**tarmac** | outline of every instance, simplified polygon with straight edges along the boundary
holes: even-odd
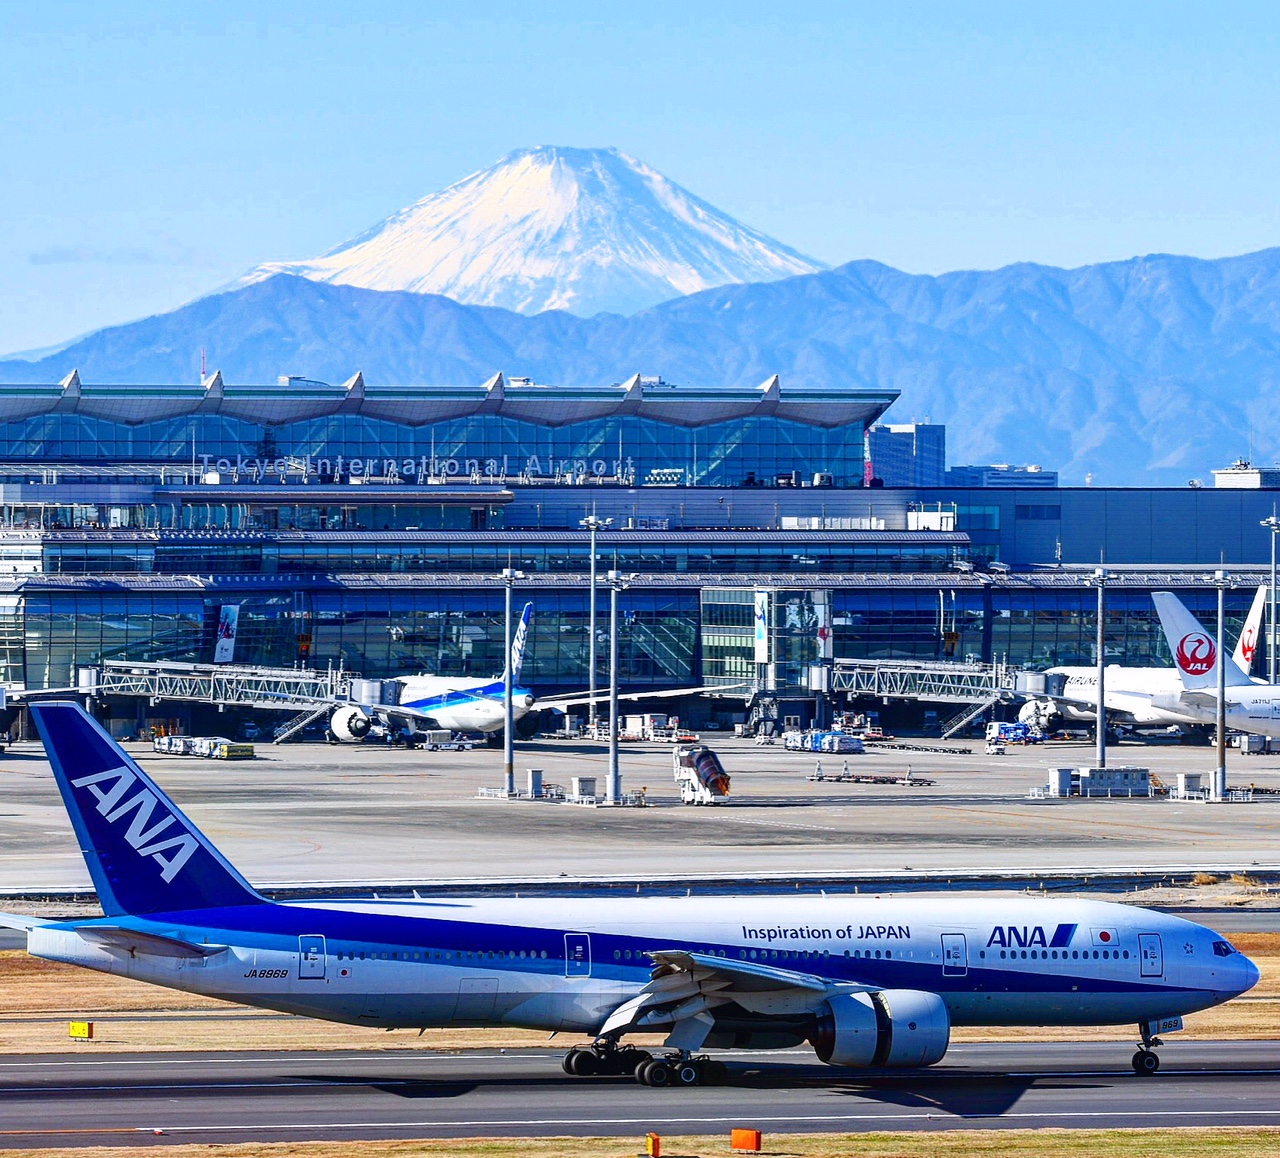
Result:
[[[261,887],[430,884],[469,881],[571,881],[604,877],[651,884],[714,876],[747,885],[807,876],[874,880],[1052,874],[1272,871],[1280,867],[1280,755],[1229,754],[1229,783],[1275,790],[1248,803],[1216,804],[1127,797],[1037,801],[1027,795],[1051,767],[1093,764],[1092,745],[1062,741],[986,756],[981,742],[951,744],[947,753],[870,748],[865,755],[808,755],[711,732],[703,738],[719,752],[733,782],[728,801],[705,807],[680,805],[672,775],[670,745],[630,743],[620,750],[624,790],[644,789],[649,807],[608,808],[530,800],[481,799],[477,790],[501,785],[502,751],[482,748],[467,752],[406,751],[381,745],[259,744],[257,759],[239,762],[156,755],[144,744],[127,746],[141,764],[251,881]],[[40,745],[20,742],[0,756],[0,893],[88,890],[88,876]],[[588,741],[538,740],[517,745],[517,785],[524,787],[526,767],[542,768],[545,780],[568,786],[573,776],[595,776],[604,789],[606,746]],[[1180,771],[1209,772],[1215,755],[1212,748],[1125,744],[1109,752],[1109,763],[1145,766],[1171,785]],[[828,778],[842,772],[928,779],[932,785],[867,784],[809,780],[819,759]]]
[[[821,1066],[807,1050],[722,1055],[731,1072],[726,1086],[652,1090],[628,1078],[572,1079],[560,1070],[561,1050],[239,1053],[92,1056],[91,1049],[67,1056],[0,1057],[0,1147],[256,1142],[433,1137],[538,1137],[576,1135],[631,1137],[642,1147],[645,1134],[724,1134],[734,1127],[758,1128],[765,1134],[909,1130],[1218,1126],[1276,1126],[1280,1121],[1280,1042],[1171,1042],[1162,1049],[1162,1070],[1153,1077],[1136,1077],[1128,1066],[1131,1048],[1121,1043],[956,1045],[941,1064],[926,1071],[847,1071]]]

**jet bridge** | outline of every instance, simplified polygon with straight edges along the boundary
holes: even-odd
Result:
[[[94,697],[117,696],[145,698],[154,704],[162,699],[290,711],[311,711],[348,700],[356,673],[343,669],[274,668],[192,664],[172,662],[139,663],[123,661],[107,661],[98,666],[78,669],[78,692]]]
[[[1018,672],[1007,664],[986,664],[838,659],[834,661],[831,677],[831,690],[853,696],[911,700],[965,705],[959,713],[943,725],[942,738],[948,738],[992,706],[1015,698]]]

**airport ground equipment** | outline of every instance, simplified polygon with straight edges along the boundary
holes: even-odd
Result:
[[[168,735],[153,738],[153,750],[161,754],[191,756],[215,759],[252,759],[255,755],[254,745],[249,743],[239,743],[224,737],[197,737]]]
[[[784,748],[793,751],[804,751],[837,754],[861,754],[865,752],[864,742],[858,737],[841,731],[811,730],[785,732],[783,738]]]
[[[673,775],[680,792],[682,804],[707,805],[717,803],[730,795],[730,779],[716,753],[709,746],[699,745],[687,748],[677,747],[673,752]]]
[[[985,733],[985,739],[988,743],[1015,744],[1023,745],[1041,743],[1044,739],[1044,734],[1021,720],[1009,722],[1003,721],[995,721],[988,723]]]
[[[813,774],[807,778],[810,782],[823,783],[853,783],[879,785],[895,785],[913,787],[931,787],[936,785],[935,780],[916,776],[908,769],[906,775],[901,777],[851,772],[846,761],[841,772],[829,775],[825,773],[819,760]]]

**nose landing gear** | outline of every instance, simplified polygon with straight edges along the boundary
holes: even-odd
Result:
[[[1147,1023],[1141,1023],[1139,1027],[1141,1038],[1137,1052],[1132,1057],[1132,1066],[1135,1073],[1140,1076],[1148,1076],[1156,1074],[1160,1067],[1160,1059],[1155,1049],[1163,1044],[1160,1038],[1150,1034]]]

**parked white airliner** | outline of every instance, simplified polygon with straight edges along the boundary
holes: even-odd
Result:
[[[564,1068],[577,1076],[628,1072],[652,1086],[723,1081],[726,1067],[698,1051],[719,1047],[770,1049],[810,1042],[824,1062],[844,1067],[921,1067],[944,1058],[952,1025],[1072,1025],[1136,1023],[1141,1044],[1132,1062],[1140,1075],[1158,1070],[1157,1034],[1180,1028],[1182,1015],[1220,1004],[1252,988],[1260,975],[1254,964],[1214,931],[1178,917],[1113,903],[1053,899],[747,896],[269,902],[255,890],[78,704],[51,702],[30,706],[105,914],[104,918],[50,921],[3,914],[0,922],[27,930],[30,954],[249,1005],[341,1022],[381,1027],[516,1026],[589,1035],[594,1044],[568,1052]],[[667,1054],[659,1057],[620,1043],[633,1031],[666,1033]]]
[[[404,676],[384,683],[399,685],[398,701],[392,704],[347,704],[336,709],[330,717],[329,730],[340,741],[361,741],[370,733],[373,721],[378,719],[385,727],[411,735],[416,731],[435,728],[461,732],[492,732],[504,727],[505,719],[506,670],[494,679],[472,679],[425,674]],[[529,690],[519,686],[527,646],[532,604],[526,603],[515,633],[508,662],[511,671],[513,720],[520,720],[534,706],[535,698]]]
[[[1158,697],[1155,702],[1186,714],[1205,724],[1216,723],[1218,696],[1217,646],[1212,633],[1206,631],[1180,600],[1172,592],[1155,592],[1153,597],[1174,661],[1180,683],[1177,691],[1167,697]],[[1228,729],[1269,736],[1280,736],[1280,686],[1252,681],[1241,676],[1235,664],[1229,660],[1225,664],[1225,718]]]
[[[1202,714],[1184,707],[1179,698],[1183,682],[1176,667],[1130,667],[1113,664],[1106,666],[1104,696],[1109,718],[1143,726],[1197,725],[1204,722]],[[1091,666],[1062,666],[1048,669],[1045,674],[1059,683],[1045,706],[1069,719],[1093,721],[1097,714],[1097,669]],[[1264,584],[1259,587],[1243,626],[1231,661],[1235,670],[1228,668],[1231,678],[1248,680],[1255,658],[1269,587]]]

